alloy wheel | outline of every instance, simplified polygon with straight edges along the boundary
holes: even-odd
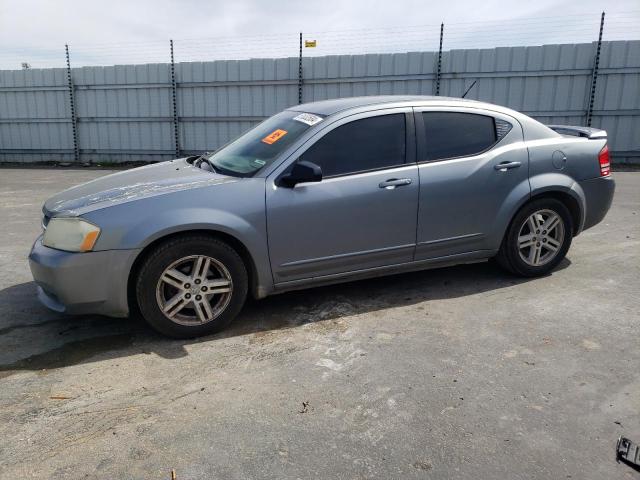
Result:
[[[538,267],[546,264],[553,260],[560,250],[564,241],[565,229],[564,222],[561,216],[553,210],[543,209],[535,212],[526,219],[519,230],[518,239],[518,251],[521,259],[527,264],[531,266]]]
[[[211,257],[202,255],[193,255],[179,259],[168,266],[163,272],[158,281],[156,289],[156,298],[158,306],[165,316],[174,322],[183,325],[201,325],[215,320],[228,306],[233,292],[233,283],[231,275],[226,267],[219,261]]]

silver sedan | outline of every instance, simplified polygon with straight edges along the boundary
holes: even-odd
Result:
[[[248,295],[259,298],[284,291],[381,275],[495,258],[506,270],[520,276],[538,276],[550,273],[566,255],[573,237],[604,219],[614,194],[606,132],[584,127],[546,126],[518,112],[490,104],[452,98],[387,96],[338,99],[295,106],[271,117],[215,153],[164,162],[110,175],[62,192],[44,203],[43,234],[36,241],[29,257],[40,300],[54,310],[71,313],[95,313],[122,317],[138,312],[157,330],[172,337],[193,337],[219,331],[238,315]]]

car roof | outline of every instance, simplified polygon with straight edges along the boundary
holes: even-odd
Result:
[[[366,96],[343,98],[307,103],[293,106],[286,110],[312,113],[323,116],[329,116],[354,110],[362,112],[380,105],[390,108],[411,106],[415,107],[430,106],[450,108],[461,107],[468,107],[487,110],[504,114],[516,119],[523,127],[525,140],[532,140],[552,138],[560,135],[533,118],[509,108],[489,103],[474,100],[452,97],[417,95],[386,95],[384,96]]]
[[[333,99],[307,103],[302,104],[291,107],[288,110],[309,112],[324,116],[332,115],[336,113],[351,109],[372,106],[395,103],[404,104],[410,103],[423,105],[431,103],[438,104],[446,104],[451,106],[458,105],[480,104],[477,101],[459,98],[438,96],[416,95],[383,95],[381,96],[365,96]]]

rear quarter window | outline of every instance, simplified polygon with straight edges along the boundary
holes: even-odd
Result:
[[[424,160],[429,161],[475,155],[485,151],[497,142],[498,138],[494,117],[478,114],[454,112],[422,112],[425,140],[425,156]]]

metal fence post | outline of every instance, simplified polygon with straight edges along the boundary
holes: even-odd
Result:
[[[439,47],[437,67],[436,80],[436,96],[439,96],[440,92],[441,70],[442,53],[443,39],[443,35],[444,23],[441,23],[440,36]]]
[[[303,95],[302,87],[303,82],[302,59],[302,50],[303,46],[302,39],[302,32],[300,32],[299,37],[299,59],[298,82],[298,104],[302,104],[302,93]]]
[[[75,105],[75,95],[70,63],[70,57],[68,44],[65,44],[66,61],[69,96],[69,100],[71,119],[74,157],[74,161],[78,163],[80,159],[80,155],[78,138],[76,110]]]
[[[175,154],[176,158],[180,157],[179,119],[178,115],[177,102],[177,87],[175,71],[174,52],[174,46],[172,38],[170,41],[170,59],[172,95],[173,117],[173,124],[175,148]]]
[[[592,124],[592,120],[595,97],[597,80],[601,48],[605,15],[604,10],[601,15],[599,34],[596,50],[593,69],[592,69],[590,93],[588,107],[586,117],[586,123],[589,128]]]

